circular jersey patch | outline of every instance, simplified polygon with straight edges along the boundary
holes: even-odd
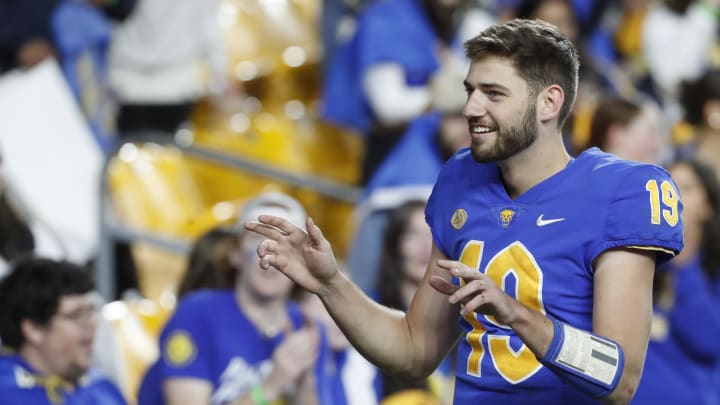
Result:
[[[468,216],[467,211],[461,208],[455,211],[451,219],[451,225],[457,230],[459,230],[463,227],[466,222]]]
[[[196,352],[195,345],[190,335],[186,332],[181,330],[172,333],[167,342],[165,348],[165,355],[172,365],[179,366],[183,366],[193,360]]]

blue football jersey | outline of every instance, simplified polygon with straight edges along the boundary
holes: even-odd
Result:
[[[0,404],[7,405],[95,405],[99,404],[108,405],[125,405],[126,401],[118,389],[107,379],[98,373],[90,372],[75,385],[67,384],[56,378],[49,378],[35,372],[29,364],[18,355],[0,355]]]
[[[594,260],[606,250],[619,247],[655,250],[659,261],[667,260],[682,249],[683,239],[679,193],[669,174],[657,166],[622,160],[597,149],[588,150],[570,162],[566,168],[535,186],[514,200],[508,197],[497,164],[480,164],[474,161],[469,150],[465,148],[450,159],[441,172],[426,209],[426,218],[437,246],[449,259],[458,260],[488,275],[508,294],[530,308],[580,329],[592,331]],[[561,379],[542,365],[511,329],[489,317],[472,313],[458,319],[464,335],[459,344],[456,374],[455,404],[486,403],[518,404],[593,404],[597,402]]]
[[[145,377],[140,392],[140,405],[148,405],[161,402],[162,394],[161,387],[163,379],[171,377],[191,377],[209,381],[213,387],[211,404],[223,404],[244,396],[255,386],[261,383],[272,370],[272,353],[284,338],[284,332],[272,338],[263,336],[239,308],[232,290],[205,290],[189,294],[181,302],[160,336],[161,357],[157,365],[153,366]],[[324,357],[329,349],[324,335],[321,340],[320,357],[315,371],[320,404],[328,404],[329,389],[323,376]],[[296,305],[290,304],[287,309],[295,331],[303,326],[306,322]]]

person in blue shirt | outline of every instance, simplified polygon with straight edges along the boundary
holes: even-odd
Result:
[[[125,405],[126,401],[118,389],[105,377],[91,369],[93,354],[93,345],[97,319],[98,302],[91,277],[85,269],[68,262],[37,258],[25,258],[13,263],[10,273],[0,281],[0,334],[4,350],[0,357],[0,403],[11,405],[61,405]]]
[[[500,403],[505,404],[629,404],[640,380],[647,347],[652,303],[652,282],[656,263],[666,261],[681,250],[683,238],[679,192],[667,172],[656,165],[626,161],[592,148],[574,159],[567,153],[560,130],[571,109],[577,91],[579,62],[575,46],[554,26],[543,21],[517,19],[489,28],[464,44],[471,64],[464,82],[468,97],[464,110],[472,146],[460,151],[443,166],[426,208],[426,219],[434,236],[430,264],[406,314],[376,304],[339,271],[331,246],[311,219],[306,220],[306,231],[279,217],[264,214],[244,227],[265,237],[257,251],[262,269],[278,269],[318,296],[355,347],[384,371],[416,379],[429,375],[453,347],[457,345],[454,404]]]
[[[472,33],[493,23],[495,19],[468,0],[381,0],[368,3],[357,19],[357,29],[349,41],[339,47],[329,62],[323,90],[323,118],[331,123],[354,129],[365,136],[366,150],[363,165],[363,184],[370,179],[378,166],[401,138],[410,122],[431,108],[432,99],[429,86],[433,76],[439,71],[458,64],[464,69],[467,62],[462,54],[461,43]]]
[[[160,335],[160,358],[144,377],[139,394],[139,405],[162,404],[249,404],[286,403],[316,405],[330,405],[329,392],[321,366],[327,351],[327,342],[317,325],[308,320],[290,299],[294,284],[280,272],[261,270],[255,251],[260,238],[249,232],[239,232],[229,259],[236,271],[234,287],[227,289],[204,289],[188,292],[182,299]],[[303,223],[306,215],[302,206],[293,198],[283,193],[271,192],[262,194],[246,203],[239,219],[245,221],[264,213],[275,214],[299,224]]]
[[[720,315],[717,310],[720,300],[714,289],[720,282],[720,189],[712,169],[696,160],[685,160],[673,163],[669,170],[677,184],[684,201],[683,221],[685,226],[685,247],[680,255],[669,263],[666,270],[657,272],[654,286],[655,294],[653,319],[645,369],[633,405],[666,403],[676,405],[688,404],[715,405],[720,404],[720,393],[714,375],[720,365]]]

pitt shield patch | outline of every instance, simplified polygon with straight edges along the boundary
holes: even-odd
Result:
[[[503,227],[507,228],[513,219],[515,214],[515,211],[511,209],[504,209],[500,211],[500,221]]]

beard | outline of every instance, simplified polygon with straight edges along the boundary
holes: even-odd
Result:
[[[496,132],[495,142],[488,149],[482,148],[482,145],[471,145],[471,153],[475,161],[479,163],[486,163],[502,161],[526,149],[536,140],[538,131],[536,108],[534,103],[531,103],[520,124],[512,125],[506,129],[499,125]]]

